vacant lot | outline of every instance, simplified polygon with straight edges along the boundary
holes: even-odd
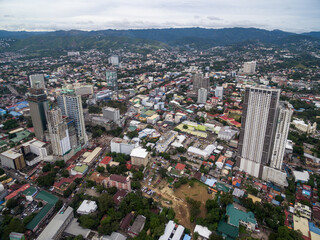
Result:
[[[186,199],[188,197],[201,202],[201,206],[200,208],[201,212],[200,216],[205,218],[206,211],[205,206],[206,200],[214,198],[214,194],[208,194],[206,186],[198,182],[194,182],[194,186],[190,188],[189,184],[182,185],[180,188],[174,191],[166,186],[160,190],[161,189],[153,189],[159,194],[160,194],[163,199],[170,200],[172,201],[172,205],[169,205],[164,202],[162,202],[164,206],[172,207],[176,214],[175,218],[179,220],[179,223],[191,230],[195,227],[195,224],[190,222],[190,218],[189,209]]]

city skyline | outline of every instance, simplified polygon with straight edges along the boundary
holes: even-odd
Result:
[[[296,1],[260,1],[256,2],[247,0],[242,2],[232,0],[224,1],[199,1],[195,2],[187,1],[154,1],[150,2],[143,0],[135,1],[134,3],[123,0],[115,2],[95,0],[91,1],[84,0],[63,2],[61,1],[41,1],[35,0],[26,2],[19,0],[7,1],[9,2],[0,1],[0,6],[2,10],[0,17],[0,29],[12,31],[43,31],[66,30],[76,29],[81,30],[124,29],[172,28],[194,27],[215,28],[246,27],[254,27],[268,30],[279,29],[284,31],[300,33],[320,30],[318,23],[320,19],[320,2],[315,0],[309,0],[306,2]]]

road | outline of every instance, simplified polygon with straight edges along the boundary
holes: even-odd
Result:
[[[19,95],[19,94],[16,89],[9,84],[7,85],[8,89],[12,92],[11,93],[17,96]]]

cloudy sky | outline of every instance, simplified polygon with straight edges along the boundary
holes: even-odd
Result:
[[[17,31],[24,30],[32,31],[65,30],[75,29],[84,30],[117,29],[165,28],[172,27],[200,27],[213,28],[236,27],[256,27],[270,30],[277,29],[294,32],[320,31],[320,0],[112,0],[0,0],[0,29]]]

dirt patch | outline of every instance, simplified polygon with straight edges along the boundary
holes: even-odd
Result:
[[[176,214],[176,219],[178,219],[180,224],[193,231],[195,224],[190,222],[190,218],[189,207],[186,201],[187,196],[188,197],[201,202],[200,210],[201,210],[200,216],[205,218],[206,213],[205,204],[208,199],[214,199],[214,194],[208,194],[206,186],[198,182],[195,182],[193,187],[190,187],[189,184],[182,185],[180,188],[174,191],[170,187],[161,185],[162,189],[156,188],[152,188],[159,196],[163,205],[167,207],[172,207]],[[172,205],[165,202],[167,201],[172,201]]]

